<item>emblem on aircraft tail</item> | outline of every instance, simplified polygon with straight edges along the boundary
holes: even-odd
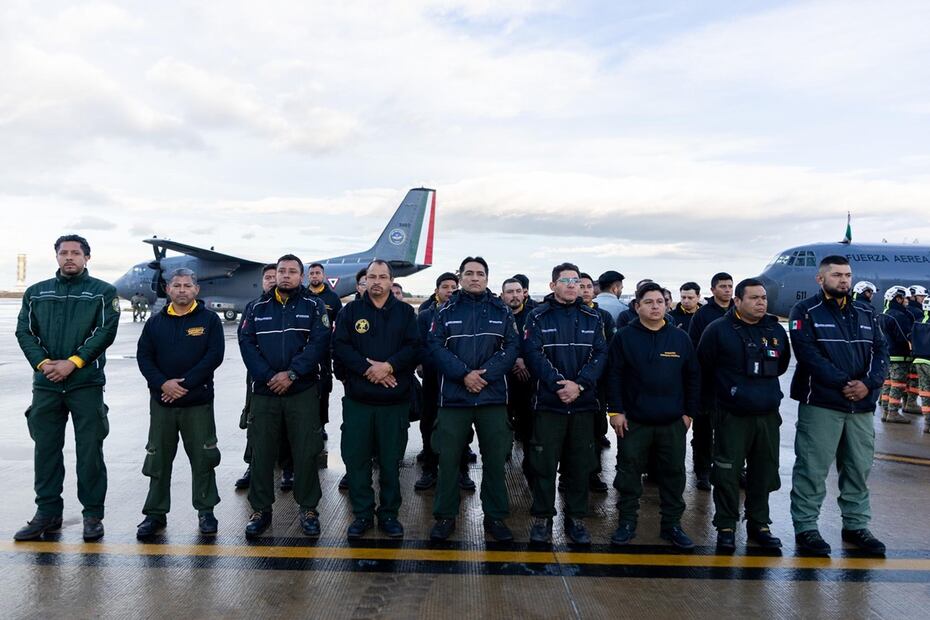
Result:
[[[406,234],[401,228],[396,228],[391,230],[389,234],[389,238],[390,242],[394,245],[399,245],[403,244],[406,239]]]

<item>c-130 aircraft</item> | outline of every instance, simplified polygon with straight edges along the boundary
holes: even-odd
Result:
[[[846,235],[843,241],[832,243],[818,243],[790,248],[776,254],[758,278],[765,284],[768,300],[768,311],[779,316],[787,317],[792,307],[799,301],[815,295],[820,289],[815,279],[820,261],[827,256],[838,255],[846,257],[850,264],[854,283],[865,280],[875,284],[879,289],[871,300],[879,313],[883,310],[883,292],[893,285],[911,286],[916,284],[930,288],[930,246],[914,244],[852,244],[851,226],[848,222]]]
[[[235,320],[249,302],[261,294],[261,272],[264,265],[275,260],[277,255],[264,262],[249,260],[165,239],[153,238],[143,240],[154,247],[155,261],[138,263],[114,283],[120,297],[128,299],[139,292],[152,305],[160,298],[165,298],[165,276],[177,268],[187,268],[196,272],[201,290],[199,296],[209,308],[221,313],[229,321]],[[355,274],[375,258],[389,262],[396,276],[410,275],[432,266],[436,202],[435,189],[417,188],[409,191],[374,245],[367,251],[314,261],[324,265],[329,285],[341,298],[355,292]],[[178,251],[182,256],[166,257],[166,250]]]

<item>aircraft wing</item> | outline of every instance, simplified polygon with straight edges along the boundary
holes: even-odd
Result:
[[[263,265],[264,263],[253,261],[182,243],[164,239],[152,238],[142,240],[160,249],[168,249],[206,261],[227,262],[232,262],[237,263],[241,266],[258,265]]]

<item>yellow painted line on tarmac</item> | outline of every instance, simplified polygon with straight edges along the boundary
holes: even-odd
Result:
[[[925,466],[930,466],[930,459],[926,458],[907,456],[903,455],[880,453],[875,453],[874,457],[879,460],[903,463]]]
[[[661,554],[593,553],[529,551],[455,550],[388,548],[332,547],[180,545],[32,542],[0,542],[0,552],[130,556],[216,557],[330,560],[377,560],[485,563],[568,564],[614,566],[633,566],[770,569],[884,570],[930,571],[930,559],[834,558]]]

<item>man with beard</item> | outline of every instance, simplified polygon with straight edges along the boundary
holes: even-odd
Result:
[[[619,300],[623,290],[624,275],[611,269],[602,274],[598,279],[598,287],[600,291],[594,299],[598,306],[609,313],[616,324],[620,314],[628,309],[627,305]]]
[[[477,433],[483,464],[481,496],[485,531],[498,541],[512,541],[512,533],[504,521],[509,511],[504,465],[513,444],[507,418],[507,389],[506,374],[511,371],[518,353],[519,339],[511,310],[487,289],[488,264],[482,257],[466,257],[459,266],[462,290],[456,292],[436,313],[428,339],[432,359],[439,368],[441,383],[437,426],[433,436],[434,447],[439,454],[439,475],[434,504],[435,523],[430,534],[432,540],[445,540],[453,533],[460,505],[457,481],[460,461],[466,440],[473,427]]]
[[[689,329],[692,318],[699,308],[700,292],[700,286],[694,282],[687,282],[680,287],[680,301],[670,313],[675,325],[687,332]]]
[[[250,415],[253,434],[252,478],[249,490],[249,499],[253,512],[245,529],[247,538],[256,538],[271,525],[274,498],[273,472],[283,427],[286,423],[295,469],[294,498],[298,504],[301,528],[306,536],[316,539],[321,534],[317,507],[321,494],[316,460],[323,447],[322,432],[319,416],[319,368],[330,346],[330,324],[324,303],[302,286],[303,264],[295,255],[287,254],[277,260],[276,287],[252,305],[251,311],[243,319],[239,335],[240,352],[253,381],[253,392]]]
[[[109,430],[106,406],[103,401],[105,352],[116,338],[120,309],[115,287],[90,276],[86,267],[91,253],[87,240],[77,235],[65,235],[57,239],[54,245],[58,267],[55,277],[30,286],[24,294],[15,332],[18,343],[32,370],[32,402],[26,413],[29,434],[34,442],[34,486],[37,509],[33,518],[13,536],[16,541],[32,540],[61,529],[64,504],[61,494],[65,475],[63,449],[69,413],[74,426],[78,498],[83,507],[83,539],[94,542],[103,536],[104,503],[107,489],[107,474],[102,447]]]
[[[534,520],[529,540],[534,543],[551,543],[552,519],[555,514],[556,477],[561,462],[561,478],[564,482],[565,533],[574,544],[588,545],[592,541],[583,521],[587,513],[589,478],[595,467],[595,418],[600,416],[597,386],[606,362],[607,345],[600,313],[586,304],[578,295],[579,269],[574,264],[564,263],[552,269],[551,293],[531,314],[526,323],[523,353],[532,374],[536,379],[533,401],[533,424],[528,456],[533,500],[531,510]]]
[[[826,491],[826,479],[833,462],[837,461],[840,491],[839,500],[843,523],[842,539],[873,555],[885,555],[885,546],[867,529],[871,515],[867,482],[874,456],[875,433],[872,416],[888,367],[888,351],[885,339],[873,308],[850,299],[852,272],[848,260],[842,256],[827,256],[820,263],[816,279],[822,292],[795,304],[789,315],[790,340],[798,364],[791,385],[791,397],[799,402],[791,496],[791,513],[796,535],[796,546],[801,553],[828,556],[832,548],[820,535],[817,522]]]
[[[509,397],[508,402],[508,412],[516,438],[524,447],[524,462],[525,464],[526,444],[531,434],[532,415],[530,402],[532,395],[531,375],[521,355],[516,360],[508,382]],[[501,301],[511,309],[516,325],[518,333],[522,336],[527,317],[531,311],[525,306],[522,283],[514,278],[508,278],[502,284]]]
[[[413,371],[420,346],[415,316],[411,305],[398,300],[391,292],[393,273],[388,262],[376,259],[369,264],[366,274],[367,290],[362,299],[351,302],[340,312],[333,334],[333,355],[337,376],[345,385],[346,395],[343,400],[342,455],[347,469],[350,500],[355,519],[347,530],[349,540],[359,538],[372,527],[375,514],[375,498],[372,486],[372,458],[378,459],[380,493],[377,512],[379,528],[390,538],[402,537],[404,530],[397,517],[401,502],[399,468],[407,443]]]
[[[694,420],[691,445],[692,449],[693,468],[697,479],[697,488],[704,491],[711,491],[711,478],[713,443],[713,413],[711,405],[705,401],[702,405],[702,415]],[[693,316],[688,331],[693,345],[696,349],[704,330],[713,321],[723,317],[732,305],[733,278],[729,273],[721,272],[713,276],[711,282],[712,297]]]
[[[137,538],[144,539],[165,529],[170,505],[171,474],[180,436],[191,465],[193,506],[198,512],[199,531],[203,534],[216,534],[218,525],[213,510],[220,500],[216,484],[215,468],[220,462],[214,415],[214,395],[213,374],[222,362],[225,346],[223,327],[218,315],[196,299],[200,289],[194,271],[182,268],[174,271],[167,280],[166,293],[170,301],[161,312],[146,322],[137,345],[137,361],[140,370],[145,377],[150,391],[150,420],[143,474],[150,478],[149,490],[143,509],[144,519],[137,528]]]
[[[320,298],[324,302],[331,326],[335,322],[335,318],[342,307],[341,299],[330,286],[326,280],[324,267],[321,263],[317,262],[311,264],[308,269],[308,292]],[[333,386],[332,365],[331,355],[328,354],[321,365],[320,382],[320,417],[323,429],[323,440],[328,439],[325,428],[329,420],[329,401]],[[287,488],[292,488],[292,482]],[[282,490],[284,485],[282,480]]]

